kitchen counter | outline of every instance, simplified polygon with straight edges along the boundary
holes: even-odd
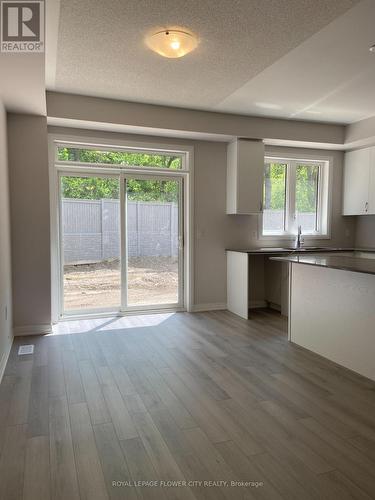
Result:
[[[268,247],[256,248],[238,249],[234,249],[230,248],[226,249],[227,253],[229,251],[241,253],[245,253],[251,255],[283,254],[310,253],[335,252],[351,252],[357,250],[353,248],[317,247],[312,247],[306,246],[299,249],[292,248],[286,247]],[[368,251],[370,252],[375,250],[362,250],[364,251]]]
[[[249,309],[263,307],[273,307],[280,311],[283,315],[287,316],[289,309],[288,303],[289,297],[289,270],[292,265],[301,264],[323,268],[328,268],[375,275],[375,249],[306,246],[299,250],[286,247],[263,247],[259,248],[227,249],[227,309],[245,319],[249,319]]]
[[[271,260],[301,264],[341,270],[375,275],[375,253],[372,253],[364,251],[352,251],[339,254],[325,255],[289,255],[277,257],[271,257]]]
[[[269,261],[278,261],[289,266],[289,291],[288,332],[289,340],[364,376],[375,381],[375,344],[374,340],[375,304],[375,253],[358,251],[302,255],[283,255],[269,257]]]

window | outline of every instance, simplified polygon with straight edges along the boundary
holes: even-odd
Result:
[[[266,158],[264,174],[263,207],[263,228],[262,235],[267,236],[286,236],[296,234],[298,226],[301,225],[303,235],[328,235],[328,161],[282,159],[276,158]]]
[[[52,302],[54,321],[61,317],[82,314],[126,313],[131,310],[151,310],[190,308],[192,263],[191,242],[192,229],[190,219],[192,185],[190,181],[192,148],[182,146],[177,149],[159,144],[123,143],[119,145],[91,144],[51,138],[50,170],[52,219],[58,223],[51,226],[53,236],[51,240],[53,287]]]
[[[281,232],[285,231],[286,223],[286,211],[287,165],[284,163],[272,163],[274,162],[265,164],[264,189],[264,194],[263,227],[265,232],[271,231],[271,233],[276,232]]]
[[[57,148],[57,160],[63,162],[77,162],[91,164],[104,164],[110,166],[122,166],[128,168],[134,167],[139,168],[156,168],[163,169],[178,170],[183,168],[181,155],[168,154],[140,151],[118,150],[111,151],[111,150],[88,149],[68,147],[61,146]]]
[[[319,198],[319,171],[320,167],[317,165],[296,164],[296,188],[295,211],[296,226],[301,225],[305,233],[313,233],[319,231],[319,221],[318,216],[319,208],[318,204]]]

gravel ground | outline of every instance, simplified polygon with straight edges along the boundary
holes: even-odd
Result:
[[[64,296],[65,310],[78,310],[84,308],[96,308],[116,306],[120,304],[120,264],[118,260],[114,260],[91,264],[69,265],[64,266]],[[129,305],[165,304],[177,302],[178,278],[178,264],[177,259],[168,257],[139,257],[129,259],[128,274],[129,283],[128,298]]]

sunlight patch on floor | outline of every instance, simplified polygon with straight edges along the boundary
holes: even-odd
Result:
[[[62,321],[52,327],[52,335],[63,335],[76,333],[99,332],[127,329],[142,328],[154,326],[158,326],[176,314],[173,312],[171,313],[145,314],[130,316],[98,318],[74,320],[68,320]]]

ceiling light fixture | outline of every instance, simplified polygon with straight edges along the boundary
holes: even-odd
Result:
[[[375,53],[375,44],[369,47],[369,51]]]
[[[183,30],[171,29],[156,32],[147,36],[145,40],[148,47],[160,55],[169,58],[178,58],[183,56],[194,50],[198,45],[198,39],[196,35],[190,32],[185,31]]]

